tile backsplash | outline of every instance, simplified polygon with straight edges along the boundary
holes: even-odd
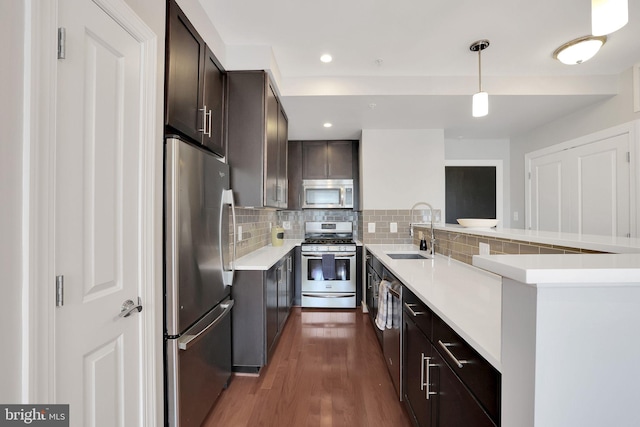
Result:
[[[240,208],[236,208],[237,226],[242,226],[242,238],[237,245],[237,256],[241,257],[271,243],[271,225],[283,225],[288,222],[289,229],[285,229],[285,239],[304,239],[304,223],[308,221],[351,221],[354,225],[354,237],[366,244],[419,244],[418,233],[423,232],[428,241],[430,230],[428,226],[414,226],[414,236],[410,238],[409,229],[411,223],[428,223],[430,219],[430,209],[416,210],[412,219],[410,210],[371,210],[359,211],[330,209],[323,210],[281,211]],[[541,244],[530,242],[489,237],[435,229],[436,252],[471,265],[473,255],[479,254],[479,243],[489,244],[491,254],[544,254],[597,253],[597,252],[562,246]],[[375,224],[375,231],[369,232],[369,224]],[[434,210],[438,219],[441,210]],[[395,231],[390,230],[395,222]]]
[[[552,245],[516,240],[489,237],[478,235],[441,230],[435,230],[436,248],[436,252],[471,265],[473,255],[479,255],[479,244],[482,243],[488,244],[490,248],[490,254],[561,254],[584,253],[600,253],[600,252],[556,245]],[[427,227],[416,227],[417,230],[423,231],[428,238],[429,232]],[[419,233],[415,233],[414,244],[418,245],[419,243],[417,236]]]
[[[332,209],[323,210],[307,209],[299,211],[278,211],[278,224],[282,226],[284,222],[288,222],[291,229],[285,229],[285,238],[304,239],[304,223],[310,221],[348,221],[353,223],[355,237],[359,239],[359,220],[360,212],[350,210]]]
[[[277,223],[277,212],[272,210],[236,208],[236,226],[242,227],[242,239],[237,242],[237,256],[241,257],[271,243],[271,225]],[[232,227],[232,222],[229,220],[230,227]]]
[[[431,213],[429,209],[415,209],[411,219],[411,210],[366,210],[362,212],[362,235],[361,239],[364,243],[375,244],[411,244],[414,240],[410,235],[410,223],[429,223]],[[440,210],[434,208],[435,218],[440,218]],[[370,224],[375,224],[375,231],[369,231]],[[392,230],[392,224],[395,224],[395,231]],[[417,232],[413,234],[417,237]]]
[[[242,239],[236,243],[237,256],[241,257],[271,243],[271,226],[276,225],[282,226],[285,221],[291,227],[285,230],[285,239],[304,239],[304,222],[309,221],[352,221],[354,225],[354,234],[358,237],[359,213],[349,210],[315,210],[293,211],[281,211],[258,209],[236,208],[236,226],[242,227]],[[229,220],[229,232],[232,233],[232,222]]]

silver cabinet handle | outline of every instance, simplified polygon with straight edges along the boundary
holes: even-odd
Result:
[[[417,304],[414,304],[404,303],[404,305],[412,315],[412,316],[417,317],[415,316],[426,314],[426,312],[417,311],[419,312],[417,312],[413,310],[414,309],[412,308],[417,306]]]
[[[371,283],[373,279],[372,278],[372,274],[370,273],[368,273],[367,288],[367,289],[371,289],[372,287]]]
[[[463,368],[463,365],[469,363],[469,361],[463,360],[458,360],[448,348],[448,347],[453,346],[455,345],[451,343],[444,343],[440,340],[437,341],[439,345],[452,360],[456,365],[459,368]]]
[[[421,353],[421,391],[425,390],[425,396],[426,400],[429,400],[431,395],[435,395],[438,393],[429,390],[430,385],[430,371],[429,371],[431,367],[435,367],[436,365],[430,363],[431,357],[428,357]],[[424,365],[426,360],[426,366]]]
[[[425,370],[425,366],[424,362],[426,358],[424,354],[425,353],[421,353],[421,367],[420,386],[420,390],[423,391],[424,391],[425,384],[426,385],[424,376]]]
[[[203,112],[203,126],[200,130],[199,128],[198,131],[203,133],[203,134],[208,136],[211,137],[211,122],[212,110],[207,110],[206,105],[204,105],[203,108],[199,109],[199,111]]]
[[[235,301],[230,299],[227,303],[221,303],[220,306],[224,311],[212,322],[204,329],[195,335],[186,335],[182,337],[178,340],[178,348],[181,350],[187,350],[193,345],[198,342],[200,338],[204,336],[207,332],[209,330],[217,325],[230,313]]]
[[[140,297],[138,297],[138,304],[135,303],[131,300],[127,300],[122,304],[120,313],[119,313],[118,317],[129,317],[134,311],[141,312],[143,307],[141,301]]]

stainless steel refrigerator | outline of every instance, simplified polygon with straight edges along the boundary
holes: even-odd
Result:
[[[229,167],[208,151],[174,138],[165,140],[165,199],[164,210],[165,254],[165,363],[166,425],[183,427],[200,426],[220,393],[227,386],[231,373],[231,311],[234,303],[230,290],[233,280],[233,263],[235,259],[235,238],[231,237],[236,227],[233,194],[229,187]],[[233,242],[233,248],[229,249],[230,238]]]

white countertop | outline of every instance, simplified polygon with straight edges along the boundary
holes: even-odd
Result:
[[[488,361],[497,369],[501,371],[501,278],[495,275],[438,254],[434,259],[422,260],[395,260],[386,255],[387,252],[400,252],[417,251],[418,247],[414,245],[403,245],[367,244],[366,248],[377,258],[405,285]]]
[[[473,265],[505,277],[524,283],[539,286],[583,286],[609,284],[624,285],[640,285],[640,254],[571,254],[567,255],[473,255]]]
[[[434,229],[458,233],[479,235],[494,238],[508,239],[567,247],[571,247],[604,252],[619,253],[640,253],[640,239],[623,237],[590,235],[584,234],[555,232],[531,230],[502,228],[503,227],[489,228],[466,228],[459,225],[451,224],[434,224]],[[413,224],[428,228],[429,224]]]
[[[282,246],[275,246],[269,245],[261,248],[237,259],[235,265],[235,270],[268,270],[293,249],[293,248],[301,244],[301,239],[284,239]]]

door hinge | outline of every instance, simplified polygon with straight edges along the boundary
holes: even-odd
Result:
[[[531,179],[531,172],[528,172],[528,179]]]
[[[66,30],[63,26],[58,28],[57,59],[65,59],[66,57]]]
[[[64,304],[64,276],[62,275],[58,275],[60,276],[56,276],[56,307],[62,307]]]
[[[626,159],[629,164],[630,162],[630,153],[628,150],[626,153]]]

